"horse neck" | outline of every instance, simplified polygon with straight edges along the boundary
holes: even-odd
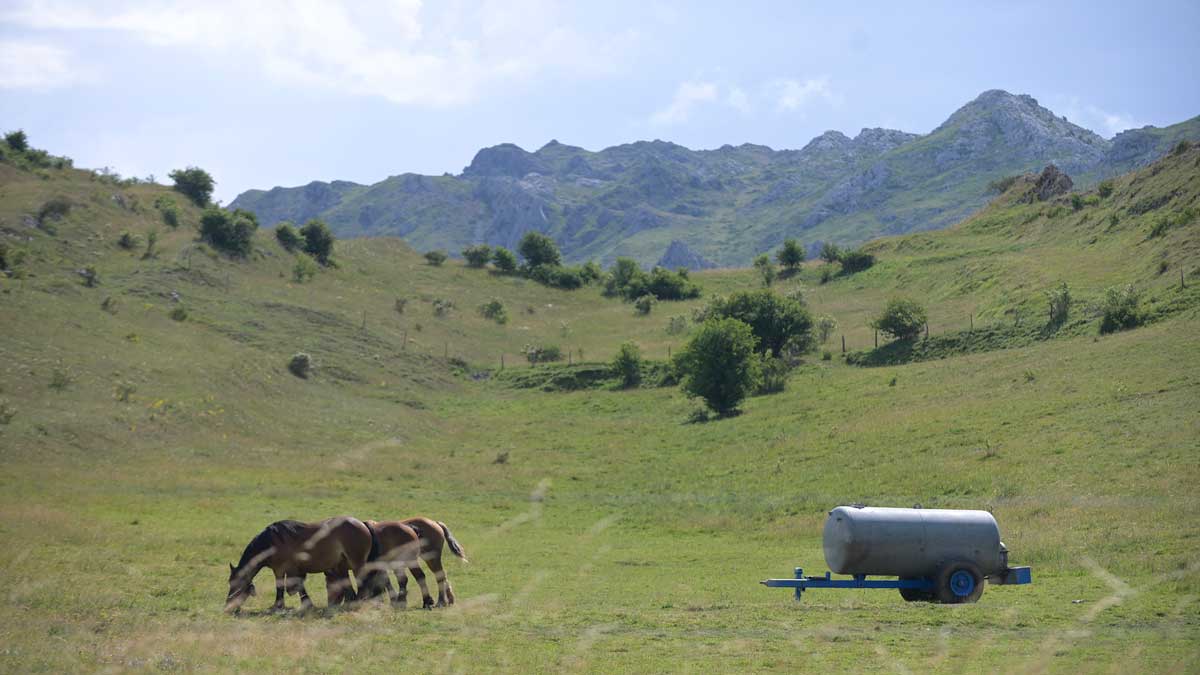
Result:
[[[250,542],[245,549],[237,568],[238,573],[244,575],[248,579],[252,579],[265,567],[269,565],[273,557],[273,543],[265,530]]]

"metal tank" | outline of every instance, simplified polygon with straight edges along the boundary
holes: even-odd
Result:
[[[906,578],[933,578],[947,562],[971,562],[983,576],[1004,575],[1007,570],[1007,551],[1001,541],[998,526],[993,516],[987,511],[839,506],[831,511],[824,527],[823,540],[824,555],[829,568],[836,574],[895,576]]]

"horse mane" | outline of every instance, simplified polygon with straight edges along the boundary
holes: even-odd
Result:
[[[300,521],[290,520],[282,520],[270,524],[252,539],[246,547],[236,568],[242,570],[254,559],[273,546],[273,539],[277,536],[298,536],[306,525]]]

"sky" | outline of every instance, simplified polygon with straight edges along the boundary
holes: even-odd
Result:
[[[982,91],[995,88],[1032,95],[1044,106],[1108,138],[1126,128],[1170,125],[1200,113],[1200,2],[950,2],[894,3],[724,2],[507,0],[496,2],[205,0],[0,1],[0,130],[25,129],[33,146],[71,157],[80,166],[163,180],[171,169],[197,164],[217,178],[216,197],[227,202],[243,190],[337,179],[371,183],[399,173],[458,174],[480,148],[510,141],[533,151],[553,139],[593,150],[638,140],[664,139],[697,149],[749,142],[780,149],[800,147],[830,128],[852,136],[865,127],[885,127],[926,134]]]

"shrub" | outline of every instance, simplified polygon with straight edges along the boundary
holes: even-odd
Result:
[[[493,252],[492,257],[492,261],[497,270],[503,273],[512,273],[516,271],[518,266],[517,258],[513,252],[503,247],[496,247]]]
[[[1055,326],[1062,325],[1068,317],[1072,300],[1068,286],[1064,281],[1057,287],[1046,291],[1045,294],[1049,307],[1049,324]]]
[[[763,395],[781,392],[785,390],[790,368],[783,359],[762,355],[760,359],[760,377],[756,386],[756,394]]]
[[[627,341],[621,344],[612,363],[612,369],[615,375],[620,378],[621,385],[626,388],[635,386],[640,382],[641,360],[640,348],[633,341]]]
[[[1141,324],[1142,318],[1139,308],[1140,296],[1132,284],[1118,287],[1111,287],[1106,290],[1102,305],[1102,318],[1100,326],[1100,333],[1105,334],[1133,328]]]
[[[850,251],[842,254],[841,259],[843,273],[847,274],[851,274],[866,270],[875,264],[875,257],[871,254],[860,251]]]
[[[454,309],[454,304],[452,300],[438,298],[433,300],[433,311],[435,316],[440,317],[448,316],[450,312]]]
[[[604,273],[600,265],[590,260],[579,268],[579,273],[585,284],[591,284],[599,281],[604,277]]]
[[[657,265],[644,280],[646,291],[660,300],[679,300],[700,297],[700,287],[689,280],[688,272],[684,267],[672,272]]]
[[[141,259],[149,259],[157,256],[158,230],[152,228],[147,232],[146,239],[146,248]]]
[[[687,345],[675,358],[675,367],[682,376],[682,389],[686,394],[703,399],[708,407],[720,415],[726,415],[734,411],[759,380],[760,361],[755,353],[758,341],[749,325],[735,318],[712,318],[701,325]]]
[[[52,372],[49,387],[53,390],[62,392],[67,389],[74,381],[74,375],[70,370],[60,364],[55,367]]]
[[[394,310],[399,314],[403,315],[405,311],[408,300],[407,298],[396,298],[394,304]]]
[[[652,295],[647,294],[642,296],[634,301],[635,314],[643,316],[649,314],[658,300]]]
[[[827,342],[830,337],[839,325],[836,319],[827,315],[822,315],[817,321],[817,329],[819,340],[822,344]]]
[[[299,230],[299,234],[304,240],[303,250],[324,267],[329,264],[335,240],[333,233],[323,221],[316,219],[311,219]]]
[[[8,401],[4,400],[0,400],[0,425],[8,426],[17,413],[17,409],[9,405]]]
[[[792,238],[787,238],[784,242],[776,257],[780,265],[790,272],[794,273],[805,260],[805,252],[803,246],[796,240]]]
[[[554,265],[539,265],[527,268],[526,273],[529,278],[544,285],[567,290],[573,290],[581,287],[585,284],[578,268],[573,268]]]
[[[1084,205],[1083,197],[1080,194],[1076,193],[1070,196],[1070,202],[1072,206],[1073,210],[1078,211],[1082,209]]]
[[[908,299],[894,298],[887,303],[883,312],[871,323],[872,327],[891,335],[898,340],[912,340],[918,336],[927,319],[925,308],[915,301]]]
[[[9,147],[13,150],[19,153],[24,152],[29,149],[27,135],[23,130],[19,129],[5,134],[4,139]]]
[[[813,348],[813,320],[810,313],[799,300],[781,296],[767,289],[734,293],[726,298],[714,297],[700,314],[701,320],[716,318],[735,318],[749,325],[756,339],[757,349],[777,357],[781,356],[789,343],[796,352],[805,353]]]
[[[100,276],[97,270],[94,266],[89,265],[78,271],[78,272],[82,279],[85,286],[90,287],[95,287],[101,284]]]
[[[753,265],[756,270],[759,274],[764,286],[769,287],[772,285],[777,275],[777,271],[771,262],[769,256],[765,254],[761,254],[755,258]]]
[[[831,269],[827,266],[822,268],[820,276],[820,283],[824,284],[830,281],[833,277],[833,273]]]
[[[826,263],[831,264],[840,260],[842,255],[841,249],[831,242],[824,242],[819,257]]]
[[[186,321],[189,317],[189,310],[183,305],[177,305],[170,311],[169,316],[172,320],[180,322]]]
[[[200,220],[200,231],[201,239],[215,248],[231,255],[243,257],[249,254],[252,249],[253,236],[258,227],[257,217],[252,213],[241,209],[230,212],[214,207],[204,210]]]
[[[174,200],[165,196],[159,196],[154,203],[155,208],[159,210],[165,224],[172,228],[178,227],[180,222],[179,208]]]
[[[506,324],[508,320],[508,316],[505,308],[503,304],[499,299],[494,298],[479,306],[479,312],[483,317],[494,320],[499,324]]]
[[[524,260],[527,267],[534,268],[540,266],[549,266],[553,267],[561,265],[561,256],[557,246],[551,238],[535,231],[529,231],[521,239],[518,246],[518,251]]]
[[[828,350],[822,351],[822,361],[832,361],[832,353]]]
[[[560,348],[556,345],[542,345],[542,346],[526,344],[522,347],[522,352],[530,363],[535,365],[539,363],[558,361],[562,359],[562,353]]]
[[[285,221],[278,224],[275,229],[275,235],[276,239],[283,248],[290,252],[297,250],[302,244],[302,238],[294,226],[289,221]]]
[[[314,278],[320,268],[318,264],[312,257],[305,253],[301,252],[296,255],[296,259],[292,270],[294,282],[303,283]]]
[[[128,231],[122,231],[120,234],[117,242],[119,247],[126,250],[131,250],[137,247],[140,243],[138,237]]]
[[[288,363],[288,370],[297,377],[304,379],[308,378],[312,368],[312,359],[310,355],[303,352],[299,352],[292,356]]]
[[[686,316],[682,315],[670,316],[666,330],[669,335],[678,335],[686,332],[688,325],[688,320]]]
[[[424,257],[428,263],[433,266],[441,266],[448,257],[446,252],[441,250],[432,250],[425,253]]]
[[[39,224],[45,224],[49,222],[59,220],[67,215],[70,211],[72,207],[72,202],[64,196],[56,196],[45,202],[40,208],[37,215],[37,220]]]
[[[477,244],[466,248],[462,250],[462,254],[469,267],[476,268],[484,268],[492,258],[492,251],[491,247],[485,244]]]
[[[1098,184],[1097,189],[1098,194],[1102,199],[1106,199],[1111,195],[1114,190],[1114,184],[1112,180],[1104,180]]]
[[[1171,155],[1177,156],[1185,153],[1193,147],[1193,143],[1189,140],[1185,139],[1179,141],[1171,150]]]
[[[114,397],[119,401],[125,403],[129,402],[132,396],[137,390],[137,385],[129,381],[119,381],[114,386]]]
[[[209,205],[215,182],[209,173],[198,167],[190,166],[184,169],[173,170],[168,174],[174,183],[174,189],[187,197],[199,207],[205,207]]]
[[[644,272],[634,260],[627,258],[617,258],[605,280],[605,296],[618,296],[631,301],[646,295],[652,295],[660,300],[678,300],[699,297],[701,288],[690,280],[686,268],[673,272],[657,266],[649,273]]]

